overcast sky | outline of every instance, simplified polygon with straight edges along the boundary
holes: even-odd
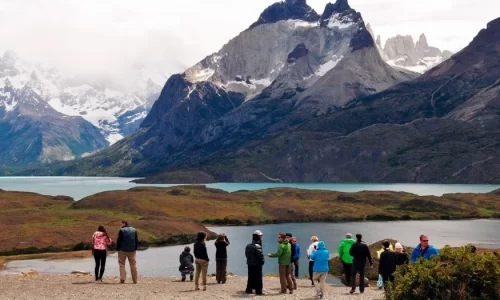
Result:
[[[211,53],[216,51],[230,39],[249,26],[273,0],[182,0],[176,1],[140,0],[0,0],[0,51],[15,50],[22,59],[42,62],[63,69],[79,72],[105,72],[111,74],[122,74],[136,60],[150,65],[159,66],[166,72],[179,72]],[[423,32],[427,35],[429,44],[456,52],[466,46],[477,33],[489,21],[500,16],[500,0],[348,0],[351,6],[362,13],[365,22],[370,22],[376,34],[380,34],[383,40],[397,34],[410,34],[416,37]],[[320,14],[328,0],[309,0],[308,3]]]

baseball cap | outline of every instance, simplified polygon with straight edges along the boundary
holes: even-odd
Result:
[[[261,236],[264,234],[259,230],[257,230],[253,233]]]

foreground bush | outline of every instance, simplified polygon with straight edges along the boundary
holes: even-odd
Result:
[[[436,299],[434,300],[445,299],[455,300],[462,299],[500,299],[500,260],[493,254],[486,254],[472,253],[470,245],[462,248],[454,249],[447,247],[441,250],[441,255],[434,257],[429,261],[421,261],[415,264],[411,264],[406,267],[401,267],[396,271],[394,284],[390,285],[386,293],[386,299],[390,300],[411,299],[418,300]]]

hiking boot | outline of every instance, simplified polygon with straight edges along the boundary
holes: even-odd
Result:
[[[352,294],[355,292],[355,289],[351,289],[349,293]]]
[[[125,282],[125,280],[120,280],[120,284],[124,284]]]

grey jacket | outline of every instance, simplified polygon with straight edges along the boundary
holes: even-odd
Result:
[[[130,226],[126,226],[122,228],[121,227],[117,240],[117,250],[120,251],[130,252],[134,252],[137,250],[138,244],[138,235],[136,229]]]

